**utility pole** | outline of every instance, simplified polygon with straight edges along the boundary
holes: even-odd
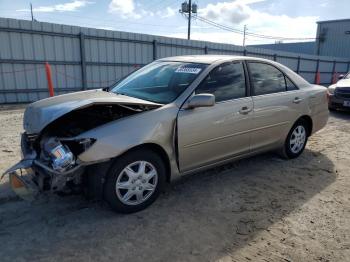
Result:
[[[192,14],[196,14],[197,12],[197,5],[196,3],[192,4],[192,0],[189,0],[189,2],[186,1],[181,4],[181,8],[178,12],[188,14],[188,28],[187,39],[190,40],[191,28],[191,22]]]
[[[244,29],[243,40],[243,47],[245,47],[246,34],[247,26],[248,25],[244,25]]]
[[[34,20],[33,11],[32,7],[32,3],[30,3],[31,19],[33,23]]]
[[[191,22],[191,17],[192,9],[191,0],[189,0],[189,10],[188,25],[188,35],[187,39],[190,40]]]

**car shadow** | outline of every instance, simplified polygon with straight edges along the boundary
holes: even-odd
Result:
[[[0,207],[0,239],[2,246],[0,253],[3,261],[23,260],[100,261],[211,261],[218,260],[250,244],[257,235],[282,220],[289,214],[303,205],[311,198],[331,184],[336,176],[332,161],[324,154],[306,149],[302,156],[297,159],[286,161],[272,154],[261,155],[185,177],[168,188],[152,206],[141,212],[127,215],[114,214],[105,204],[88,202],[78,196],[68,197],[43,196],[32,203],[21,201],[2,203]]]
[[[330,116],[338,119],[346,120],[350,120],[350,111],[337,111],[334,110],[330,111]]]

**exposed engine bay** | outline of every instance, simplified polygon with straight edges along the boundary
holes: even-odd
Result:
[[[40,159],[49,165],[54,170],[58,172],[63,172],[73,167],[76,161],[76,156],[88,149],[93,143],[93,139],[78,140],[73,138],[84,132],[112,121],[142,112],[149,108],[142,106],[110,105],[100,104],[96,104],[91,106],[73,111],[59,118],[48,125],[42,132],[38,139],[34,142],[33,147],[40,157]]]
[[[39,153],[40,159],[41,159],[56,171],[61,172],[68,170],[74,166],[76,162],[76,156],[88,149],[93,144],[94,140],[92,139],[79,140],[73,138],[76,136],[84,132],[118,119],[142,112],[148,108],[141,106],[111,105],[98,104],[73,111],[59,118],[47,126],[43,131],[39,139],[40,141],[36,140],[32,147]]]
[[[82,133],[116,120],[156,108],[159,106],[143,105],[105,104],[93,104],[88,106],[71,111],[50,123],[38,134],[23,134],[21,144],[24,159],[18,164],[7,171],[9,173],[17,169],[25,169],[31,176],[32,181],[27,181],[31,183],[34,182],[41,191],[49,190],[57,192],[66,192],[78,186],[82,183],[82,175],[85,171],[86,163],[80,163],[78,156],[95,143],[95,139],[80,139],[75,138]]]
[[[69,137],[76,136],[83,132],[94,128],[115,120],[145,111],[150,109],[150,107],[139,105],[122,105],[118,104],[112,105],[100,104],[96,104],[91,106],[73,111],[59,118],[53,122],[48,125],[43,132],[51,136],[64,137]]]

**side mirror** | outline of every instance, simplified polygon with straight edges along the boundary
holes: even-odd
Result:
[[[338,76],[338,80],[340,80],[344,78],[344,76],[345,75],[341,74]]]
[[[215,96],[212,94],[206,94],[202,93],[204,94],[199,94],[192,96],[188,102],[187,107],[193,109],[193,108],[202,107],[207,107],[214,106],[215,102]]]

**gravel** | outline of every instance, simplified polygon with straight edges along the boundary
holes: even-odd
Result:
[[[151,207],[139,213],[128,215],[114,214],[104,203],[88,201],[79,196],[68,196],[42,195],[34,202],[26,202],[18,199],[9,188],[7,178],[2,180],[0,186],[0,261],[257,261],[348,261],[350,256],[350,114],[342,113],[332,113],[329,122],[325,128],[311,137],[304,153],[297,159],[286,161],[271,153],[250,158],[193,175],[187,176],[169,187]],[[5,107],[0,112],[0,173],[20,159],[19,136],[22,129],[22,119],[23,107]]]

